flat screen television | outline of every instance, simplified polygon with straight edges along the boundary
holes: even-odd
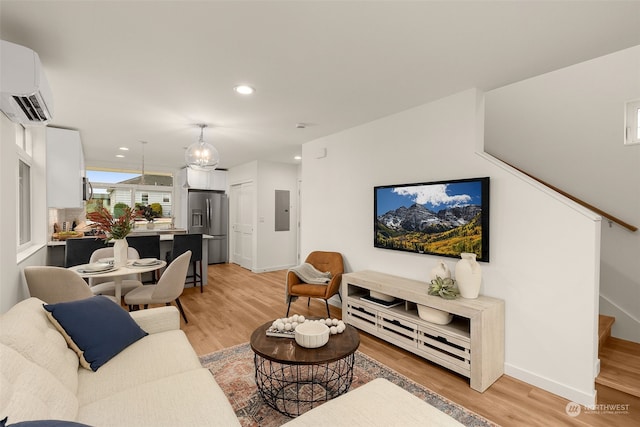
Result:
[[[475,253],[478,261],[489,262],[489,177],[474,178],[410,184],[379,186],[374,187],[374,246],[379,248],[450,257],[459,257],[462,252]]]

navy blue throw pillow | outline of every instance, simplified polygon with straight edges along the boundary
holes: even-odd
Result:
[[[78,354],[81,364],[84,368],[96,371],[104,364],[127,347],[148,334],[140,328],[126,311],[108,298],[103,296],[96,296],[80,300],[47,305],[42,304],[52,322],[65,338],[69,346]]]

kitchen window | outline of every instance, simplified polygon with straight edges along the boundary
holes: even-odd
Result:
[[[161,217],[155,219],[155,223],[170,225],[173,212],[173,179],[172,175],[154,174],[147,174],[143,176],[138,173],[119,172],[92,170],[87,170],[87,177],[92,183],[94,194],[93,199],[86,204],[87,212],[92,212],[98,206],[103,206],[113,213],[121,207],[127,206],[133,208],[138,206],[159,205],[154,211],[161,211]],[[143,224],[147,221],[141,218],[137,223]]]

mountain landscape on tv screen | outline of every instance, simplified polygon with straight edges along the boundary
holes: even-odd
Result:
[[[442,255],[457,256],[462,252],[476,253],[479,259],[482,253],[482,235],[481,218],[482,208],[478,205],[471,205],[451,207],[434,212],[419,204],[415,203],[409,207],[403,206],[380,215],[376,219],[376,229],[375,246],[384,248],[426,253],[434,253]]]

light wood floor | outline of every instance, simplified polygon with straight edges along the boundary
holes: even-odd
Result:
[[[361,344],[359,350],[430,389],[502,426],[640,426],[640,399],[620,393],[603,386],[597,385],[599,403],[629,404],[629,412],[625,415],[604,414],[602,410],[597,413],[582,413],[574,418],[567,415],[565,411],[567,400],[505,375],[482,394],[469,388],[468,380],[458,375],[365,333],[361,333]],[[187,325],[182,320],[182,327],[196,351],[200,355],[247,342],[253,330],[263,323],[285,315],[286,309],[284,291],[285,271],[255,274],[234,264],[210,265],[208,271],[208,283],[202,295],[197,287],[186,289],[181,299],[189,321]],[[306,300],[300,299],[292,305],[292,313],[303,314],[307,316],[327,316],[323,300],[312,300],[308,309]],[[341,318],[341,309],[331,306],[332,317]]]

